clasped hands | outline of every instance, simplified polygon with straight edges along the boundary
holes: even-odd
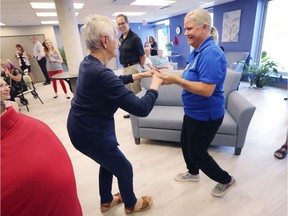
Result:
[[[152,77],[152,82],[156,82],[159,83],[159,87],[161,85],[167,85],[175,83],[175,76],[177,76],[178,75],[168,73],[160,70],[155,69],[157,70],[151,70],[146,72],[140,73],[142,74],[142,78],[151,77]]]

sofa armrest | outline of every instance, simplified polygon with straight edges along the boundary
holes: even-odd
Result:
[[[133,116],[135,115],[130,114],[130,118],[132,129],[133,136],[135,140],[136,145],[137,144],[141,143],[140,142],[139,129],[139,120],[138,122],[139,117],[137,116]],[[142,90],[138,93],[135,95],[140,98],[144,96],[146,94],[147,90],[148,89],[142,88]],[[136,141],[137,138],[138,141]]]
[[[236,122],[238,127],[237,132],[238,132],[237,137],[237,143],[235,147],[238,148],[242,148],[244,145],[245,140],[248,128],[249,125],[255,111],[256,107],[246,99],[237,91],[234,91],[229,94],[227,104],[227,110]]]

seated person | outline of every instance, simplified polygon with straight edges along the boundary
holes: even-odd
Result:
[[[10,93],[10,89],[8,85],[1,76],[0,78],[0,84],[1,98],[4,102],[6,106],[6,107],[10,107],[10,106],[14,108],[18,113],[19,111],[19,107],[17,103],[13,101],[8,100],[11,98]]]
[[[284,144],[277,150],[274,152],[274,156],[279,159],[284,159],[286,157],[288,150],[288,132],[287,130],[286,140]]]
[[[156,69],[166,69],[173,70],[173,66],[170,63],[167,57],[165,56],[164,58],[163,54],[163,50],[158,50],[158,55],[155,61],[155,65]]]
[[[9,85],[10,89],[10,94],[11,98],[10,99],[11,101],[15,101],[15,97],[22,91],[26,91],[27,89],[27,87],[23,79],[23,75],[21,71],[15,67],[15,65],[8,59],[2,59],[1,62],[1,75],[6,83]]]
[[[152,61],[150,59],[150,49],[149,47],[145,47],[144,50],[146,59],[145,57],[145,61],[143,66],[144,70],[155,70],[155,69],[152,64]]]
[[[71,161],[64,147],[58,138],[46,124],[36,119],[17,112],[11,107],[6,108],[5,104],[1,99],[1,111],[0,115],[1,123],[1,211],[2,215],[25,215],[34,216],[41,215],[82,216],[82,211],[77,194],[75,177]]]

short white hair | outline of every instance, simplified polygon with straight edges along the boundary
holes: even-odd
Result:
[[[85,45],[86,43],[87,48],[91,51],[98,49],[103,46],[102,45],[101,40],[101,36],[105,34],[106,35],[111,39],[115,39],[115,35],[117,35],[117,27],[115,22],[114,22],[109,18],[105,16],[97,15],[91,15],[87,17],[86,16],[85,23],[81,28],[81,32],[84,37]]]

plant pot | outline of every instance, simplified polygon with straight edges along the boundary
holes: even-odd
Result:
[[[167,51],[167,55],[170,56],[171,56],[172,52],[171,50],[169,51]]]
[[[255,79],[255,84],[257,88],[263,88],[264,85],[263,80],[259,79],[257,79],[256,81]]]

